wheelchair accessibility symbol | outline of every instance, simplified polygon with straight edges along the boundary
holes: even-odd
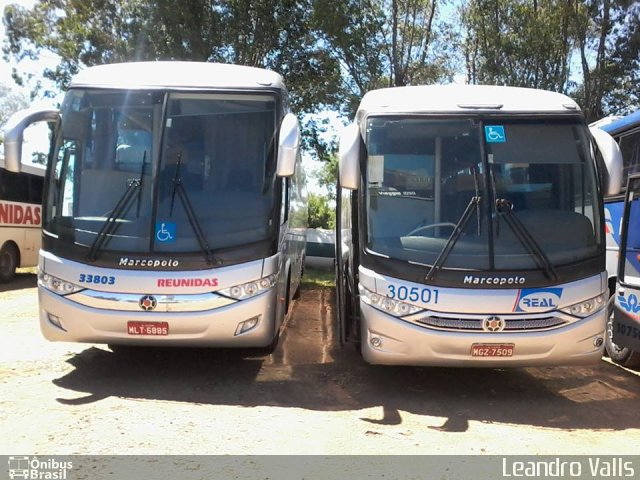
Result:
[[[176,224],[172,222],[160,222],[156,224],[156,240],[163,243],[170,243],[175,242],[176,236]]]
[[[503,126],[497,126],[485,126],[485,137],[487,143],[506,143],[506,138],[505,132]]]

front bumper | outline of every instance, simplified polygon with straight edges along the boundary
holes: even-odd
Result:
[[[466,332],[442,331],[419,326],[389,315],[368,305],[361,301],[361,348],[364,359],[370,364],[469,367],[510,367],[556,365],[574,365],[595,363],[601,358],[603,351],[603,342],[606,323],[606,308],[590,316],[565,326],[551,330],[510,333]],[[471,357],[471,346],[476,343],[487,344],[514,344],[514,354],[510,357]],[[374,347],[371,340],[376,336],[380,341],[380,345]]]
[[[225,347],[262,347],[271,344],[275,334],[276,306],[276,288],[269,290],[252,298],[206,311],[163,312],[125,311],[101,309],[83,305],[39,287],[38,291],[40,310],[40,328],[45,338],[51,341],[57,341],[135,345]],[[167,322],[169,326],[169,335],[128,335],[127,321]],[[254,328],[244,333],[236,335],[239,323],[260,316],[259,321]],[[51,315],[55,316],[63,328],[58,327],[50,319]]]

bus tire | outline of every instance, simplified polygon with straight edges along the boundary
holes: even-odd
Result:
[[[620,347],[612,341],[612,335],[613,327],[612,323],[613,319],[613,313],[611,313],[608,320],[605,338],[605,350],[611,361],[619,365],[629,368],[640,366],[640,352],[635,351],[625,347]]]
[[[10,243],[6,243],[0,251],[0,282],[7,282],[14,278],[16,269],[19,264],[19,253],[16,247]]]

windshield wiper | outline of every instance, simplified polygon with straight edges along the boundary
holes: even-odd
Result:
[[[140,195],[142,188],[145,159],[146,159],[146,149],[143,155],[142,166],[139,178],[131,178],[127,179],[127,188],[118,201],[96,236],[91,246],[87,255],[87,259],[91,261],[95,261],[99,252],[101,251],[107,242],[119,227],[118,219],[125,215],[129,208],[136,191],[139,191],[137,213],[139,217],[140,203]]]
[[[424,280],[431,280],[440,269],[458,240],[464,227],[465,227],[474,211],[474,209],[478,209],[481,200],[480,196],[476,195],[471,198],[463,213],[459,219],[451,235],[442,249]]]
[[[189,223],[195,234],[202,252],[208,265],[212,265],[213,261],[208,243],[206,237],[198,220],[192,205],[187,194],[180,175],[181,161],[182,156],[179,152],[176,166],[176,170],[173,179],[173,187],[170,206],[170,211],[169,215],[172,216],[173,212],[175,197],[177,193],[185,209]]]
[[[529,252],[533,257],[538,267],[544,270],[545,274],[550,280],[557,281],[558,277],[552,263],[526,227],[513,211],[511,203],[505,199],[496,199],[496,209],[499,215],[501,212],[507,224],[512,230],[520,242]]]

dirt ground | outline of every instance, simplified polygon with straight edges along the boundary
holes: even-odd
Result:
[[[49,343],[42,338],[38,329],[35,274],[22,274],[0,292],[0,454],[480,454],[576,454],[609,455],[637,454],[640,443],[640,374],[603,361],[589,368],[535,368],[498,370],[377,367],[366,365],[353,349],[336,347],[332,321],[332,291],[327,288],[306,288],[295,305],[277,351],[271,356],[251,356],[246,352],[197,349],[153,349],[133,356],[113,353],[104,345]]]

